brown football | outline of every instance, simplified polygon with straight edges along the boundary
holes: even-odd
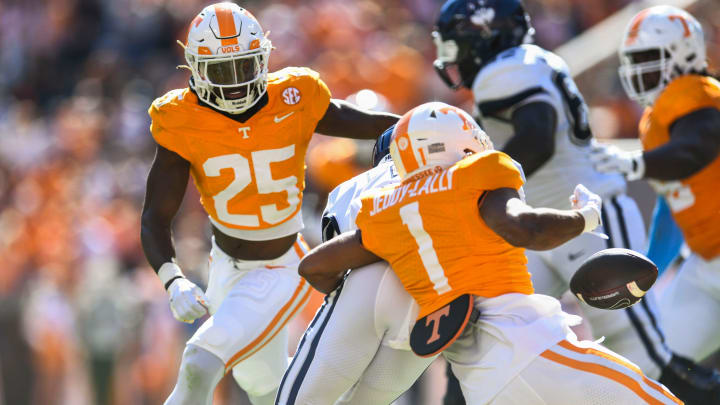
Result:
[[[599,251],[591,256],[582,263],[570,281],[570,288],[573,294],[583,302],[595,308],[615,310],[628,307],[639,301],[652,286],[657,278],[658,272],[656,265],[649,259],[643,255],[632,250],[619,248],[612,248]]]

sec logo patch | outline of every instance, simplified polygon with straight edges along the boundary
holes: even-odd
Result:
[[[301,97],[300,91],[296,88],[292,87],[287,87],[282,93],[283,101],[288,105],[292,105],[296,104],[300,101]]]

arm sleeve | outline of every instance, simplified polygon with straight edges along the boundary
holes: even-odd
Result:
[[[651,224],[649,238],[649,245],[647,255],[658,267],[659,273],[662,274],[677,257],[680,252],[684,239],[681,231],[673,219],[668,205],[665,199],[659,196],[656,203]]]
[[[321,78],[318,72],[308,68],[302,68],[300,73],[303,80],[303,86],[308,95],[306,102],[308,103],[306,107],[308,112],[309,122],[312,126],[313,130],[317,124],[323,117],[329,105],[331,97],[331,93],[327,86]]]

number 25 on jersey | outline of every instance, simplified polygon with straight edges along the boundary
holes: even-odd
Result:
[[[218,156],[207,159],[202,166],[206,176],[211,177],[220,176],[223,169],[229,169],[233,171],[234,179],[228,186],[213,197],[214,205],[218,219],[227,223],[238,226],[257,228],[261,226],[260,220],[271,225],[277,224],[287,219],[295,213],[300,202],[296,176],[290,176],[278,179],[273,178],[270,167],[271,163],[284,161],[293,158],[295,154],[295,145],[290,145],[285,147],[251,152],[250,160],[239,154],[231,154]],[[252,183],[251,163],[259,195],[264,194],[287,192],[287,197],[277,196],[277,202],[256,207],[239,204],[239,210],[257,212],[253,214],[230,213],[229,207],[230,201]],[[278,209],[279,204],[288,205],[282,209]]]

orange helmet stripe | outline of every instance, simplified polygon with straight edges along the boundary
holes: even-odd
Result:
[[[214,8],[217,18],[219,30],[219,34],[221,38],[221,45],[224,46],[238,44],[237,31],[232,10],[224,4],[216,4]],[[226,38],[231,37],[233,38]]]
[[[672,21],[679,20],[682,24],[684,28],[684,37],[690,37],[691,34],[688,23],[684,16],[680,15],[671,15],[667,17]]]
[[[639,33],[640,26],[649,12],[650,12],[650,9],[646,9],[637,14],[634,18],[626,40],[625,45],[630,45],[636,40]]]
[[[415,156],[409,137],[408,132],[409,121],[412,116],[412,111],[405,114],[396,125],[396,128],[393,136],[393,140],[396,144],[397,149],[406,173],[410,173],[416,170],[420,167]],[[401,148],[401,144],[405,146],[405,148]]]

